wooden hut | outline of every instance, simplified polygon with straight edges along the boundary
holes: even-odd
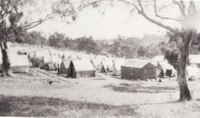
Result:
[[[92,64],[90,60],[80,59],[82,60],[72,60],[69,65],[69,67],[67,71],[67,73],[68,77],[77,78],[84,78],[91,77],[95,77],[95,69]]]
[[[136,80],[138,79],[143,80],[150,79],[154,79],[158,78],[156,76],[156,66],[152,64],[147,61],[141,61],[129,60],[121,66],[121,78],[124,79],[129,79]]]

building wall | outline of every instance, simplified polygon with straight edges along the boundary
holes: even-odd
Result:
[[[82,78],[95,77],[96,75],[95,70],[91,71],[79,71],[75,73],[77,74],[73,77],[78,78]]]
[[[157,72],[156,67],[150,64],[147,64],[146,66],[142,68],[142,72],[141,76],[142,74],[142,79],[156,79],[157,78],[156,74],[157,76]]]
[[[127,72],[130,70],[128,68],[121,66],[121,79],[130,79],[130,75],[128,76],[127,74],[131,72]]]
[[[147,64],[144,68],[138,69],[140,68],[125,67],[122,66],[121,69],[121,78],[124,79],[136,80],[139,79],[143,80],[150,79],[155,79],[157,78],[156,74],[156,70],[157,71],[155,66]]]
[[[141,74],[140,76],[141,70],[141,69],[134,68],[128,67],[123,67],[122,65],[121,70],[121,78],[124,79],[136,80],[140,78]]]

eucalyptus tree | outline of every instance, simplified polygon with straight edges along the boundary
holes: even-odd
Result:
[[[5,76],[9,76],[11,75],[10,68],[11,63],[10,61],[10,57],[7,44],[8,41],[12,41],[19,40],[22,36],[24,31],[30,30],[31,29],[41,24],[46,21],[56,17],[60,16],[59,9],[60,2],[59,1],[49,0],[0,0],[0,37],[2,56],[2,69],[3,67],[2,75]],[[69,15],[67,16],[74,16],[71,14],[74,14],[72,4],[65,2],[65,6],[67,4],[72,7],[67,8],[69,10],[64,13]]]

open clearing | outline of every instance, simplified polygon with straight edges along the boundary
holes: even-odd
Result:
[[[47,117],[70,117],[74,118],[79,117],[87,118],[102,117],[135,117],[144,118],[149,117],[158,118],[162,117],[165,118],[184,117],[182,118],[194,117],[198,118],[200,115],[200,90],[200,83],[198,80],[189,82],[189,86],[193,96],[193,100],[190,102],[180,103],[176,101],[179,97],[178,85],[176,81],[167,79],[160,83],[156,81],[133,81],[114,78],[109,75],[99,74],[94,78],[72,79],[54,75],[55,74],[36,69],[31,69],[31,72],[26,74],[15,74],[15,77],[9,78],[0,78],[0,116],[24,116]],[[50,86],[50,81],[54,82]]]

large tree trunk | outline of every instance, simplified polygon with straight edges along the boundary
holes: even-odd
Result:
[[[10,63],[10,58],[8,54],[8,51],[7,42],[2,42],[1,45],[2,59],[2,76],[11,76]]]
[[[177,71],[177,78],[180,90],[180,101],[191,100],[191,97],[189,89],[187,83],[187,64],[189,59],[189,55],[190,47],[192,41],[193,31],[191,30],[189,31],[185,31],[183,35],[182,40],[183,43],[181,47],[181,53],[179,59]]]
[[[177,72],[177,78],[180,90],[180,101],[190,100],[191,98],[190,92],[187,84],[186,71],[185,72],[186,69],[180,65],[178,66],[182,67],[178,69]]]

